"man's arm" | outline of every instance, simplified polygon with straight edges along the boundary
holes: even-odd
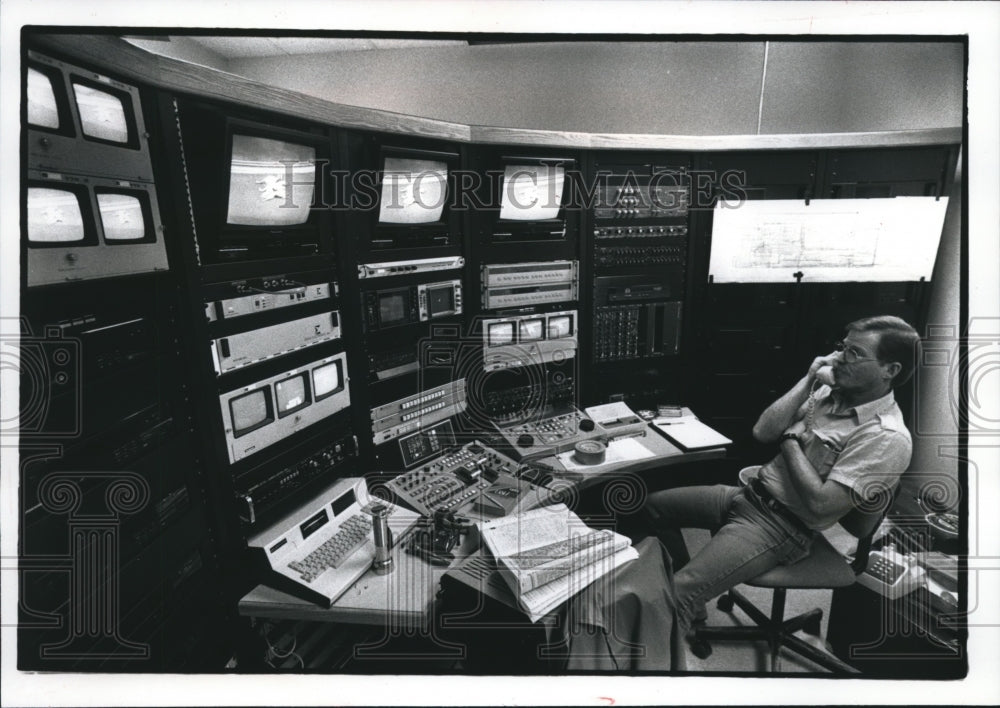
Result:
[[[806,456],[797,440],[787,438],[780,446],[792,485],[810,513],[821,518],[833,517],[840,518],[852,509],[853,503],[849,488],[838,482],[828,479],[823,481]]]
[[[761,415],[753,427],[753,435],[756,440],[766,443],[774,441],[795,422],[801,417],[800,409],[809,397],[817,372],[822,367],[827,365],[834,354],[815,358],[805,376],[780,398],[769,406]]]
[[[753,435],[756,440],[765,443],[773,442],[800,417],[800,410],[810,394],[812,381],[807,375],[780,398],[769,406],[760,416],[753,427]]]

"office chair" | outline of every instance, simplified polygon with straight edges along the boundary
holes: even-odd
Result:
[[[790,589],[833,589],[850,586],[866,568],[873,537],[891,503],[891,495],[889,502],[875,512],[854,508],[839,523],[859,541],[854,560],[850,565],[820,534],[815,537],[809,556],[794,564],[777,566],[749,580],[744,584],[773,590],[771,613],[769,618],[737,590],[731,589],[717,599],[717,607],[724,612],[731,612],[734,606],[739,606],[757,626],[722,627],[718,626],[695,626],[691,652],[704,659],[712,652],[709,639],[767,641],[770,649],[770,671],[780,671],[780,649],[784,647],[835,673],[859,673],[854,667],[800,639],[793,634],[800,629],[819,637],[823,609],[816,608],[789,619],[784,619],[786,591]],[[746,484],[745,469],[740,472],[740,482]]]

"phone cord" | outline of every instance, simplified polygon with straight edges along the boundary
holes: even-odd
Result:
[[[815,393],[822,384],[815,378],[812,383],[810,392],[807,401],[807,409],[805,419],[805,431],[808,432],[812,430],[816,402]]]

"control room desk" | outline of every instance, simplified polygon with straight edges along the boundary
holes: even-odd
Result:
[[[380,577],[369,570],[328,609],[262,584],[257,586],[240,600],[238,610],[240,615],[253,618],[298,620],[375,625],[391,624],[415,628],[428,625],[432,618],[435,599],[441,576],[449,569],[435,566],[402,550],[402,538],[394,549],[394,572]],[[567,471],[557,458],[545,458],[539,461],[555,469],[553,489],[536,488],[519,503],[519,509],[524,511],[558,501],[560,491],[565,491],[568,485],[580,489],[616,475],[643,472],[664,467],[724,457],[726,451],[722,448],[684,453],[650,427],[644,437],[624,439],[636,442],[652,454],[638,459],[606,463],[589,467],[584,471]],[[475,550],[467,539],[456,555],[460,557]],[[619,441],[613,441],[609,447],[610,456]]]

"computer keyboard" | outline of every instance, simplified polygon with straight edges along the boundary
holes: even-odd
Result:
[[[328,607],[356,581],[370,569],[375,556],[370,509],[375,503],[385,507],[389,514],[390,543],[402,540],[419,519],[419,514],[370,496],[364,478],[345,478],[337,481],[287,516],[249,539],[248,544],[270,568],[264,582],[281,590]]]
[[[311,582],[328,568],[337,568],[349,556],[359,549],[366,542],[371,526],[370,518],[356,513],[340,525],[340,529],[320,546],[300,560],[290,562],[287,566],[301,573],[302,579],[306,582]]]

